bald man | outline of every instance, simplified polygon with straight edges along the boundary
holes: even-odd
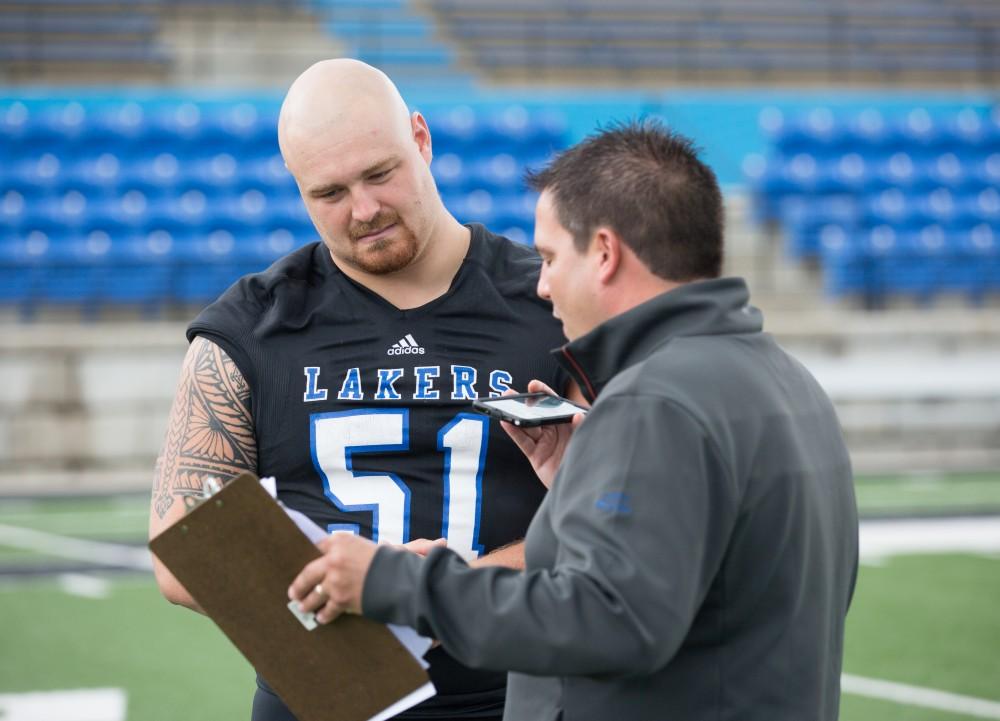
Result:
[[[381,72],[357,61],[340,59],[316,63],[292,83],[278,119],[280,148],[320,239],[296,250],[262,272],[243,277],[197,317],[186,332],[191,345],[184,362],[152,493],[150,533],[153,537],[184,514],[183,492],[200,489],[206,476],[231,479],[246,471],[276,478],[279,498],[330,531],[348,530],[381,543],[408,544],[411,551],[425,553],[435,538],[474,563],[523,567],[522,537],[545,491],[527,461],[494,421],[470,411],[472,400],[526,387],[533,378],[564,389],[568,379],[547,352],[565,342],[550,305],[534,294],[541,263],[534,251],[491,233],[480,224],[461,225],[444,207],[431,175],[432,143],[427,123],[419,113],[410,113],[392,82]],[[427,719],[500,719],[503,707],[506,674],[466,669],[439,648],[427,653],[438,696],[398,718]],[[295,718],[262,679],[258,679],[252,721],[289,721]],[[199,611],[196,602],[158,562],[155,579],[168,600]]]

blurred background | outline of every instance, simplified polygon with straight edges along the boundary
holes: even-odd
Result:
[[[105,721],[247,717],[253,673],[211,623],[158,598],[144,545],[152,471],[185,348],[184,326],[231,281],[316,238],[275,142],[277,110],[290,81],[317,59],[351,55],[384,69],[429,122],[435,145],[434,173],[446,204],[460,220],[477,221],[530,245],[535,198],[523,187],[522,174],[606,122],[653,116],[696,140],[725,188],[729,273],[746,277],[769,330],[813,371],[838,407],[854,462],[862,517],[862,568],[848,630],[842,719],[1000,719],[1000,112],[1000,3],[995,0],[626,0],[505,0],[0,0],[0,717],[7,721]]]

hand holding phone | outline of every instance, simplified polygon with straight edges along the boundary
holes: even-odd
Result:
[[[569,411],[568,415],[558,413],[553,416],[559,420],[537,425],[526,425],[522,417],[520,427],[504,419],[500,425],[528,459],[543,485],[550,489],[566,448],[575,429],[582,421],[587,408],[569,401],[564,402],[572,408],[562,405],[563,411]],[[529,395],[537,396],[541,395],[564,401],[542,382],[537,380],[533,380],[528,383],[529,394],[510,394],[497,399],[489,399],[493,401]],[[502,418],[494,404],[482,412]],[[529,418],[528,423],[535,422]],[[550,400],[547,404],[555,403]]]

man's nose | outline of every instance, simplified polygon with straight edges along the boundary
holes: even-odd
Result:
[[[549,285],[545,268],[545,265],[543,264],[536,287],[536,292],[539,297],[546,300],[551,300],[549,289]]]
[[[365,190],[359,190],[352,193],[352,217],[355,221],[364,222],[370,221],[380,211],[380,204],[373,194]]]

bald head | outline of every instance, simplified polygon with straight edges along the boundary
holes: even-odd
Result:
[[[381,71],[360,61],[345,58],[321,61],[311,66],[292,83],[282,106],[279,119],[279,144],[286,163],[294,174],[298,158],[316,139],[333,133],[342,139],[348,134],[374,129],[399,141],[404,141],[411,133],[410,115],[406,105],[392,81]]]

